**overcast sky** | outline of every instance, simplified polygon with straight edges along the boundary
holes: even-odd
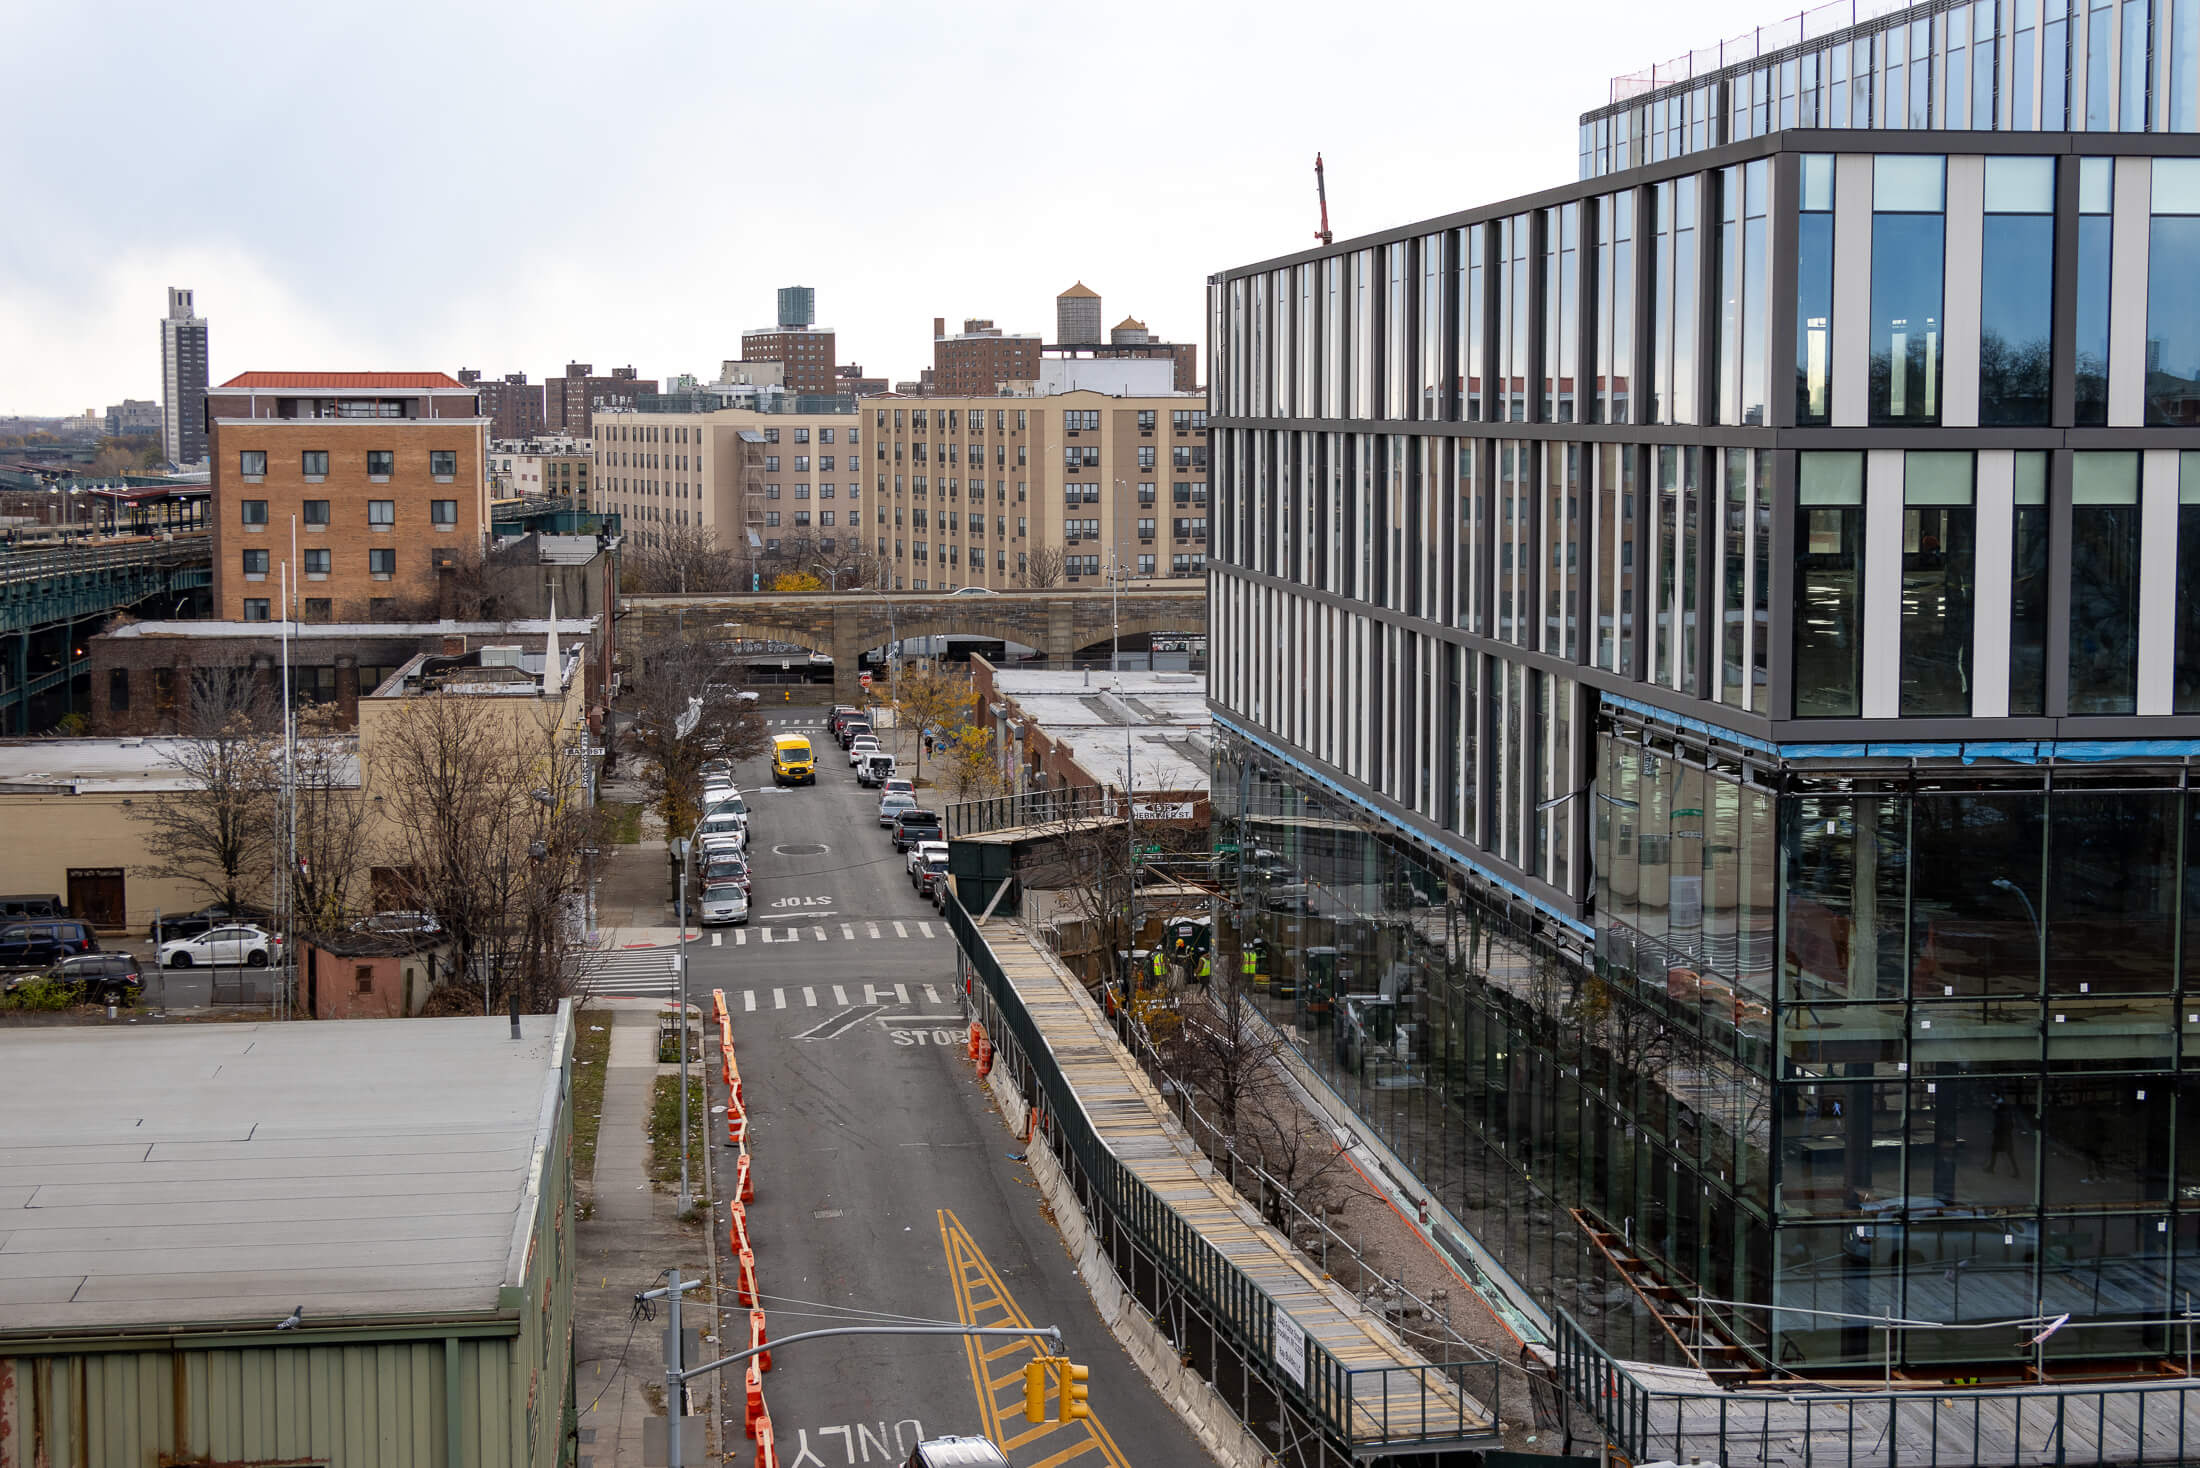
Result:
[[[0,0],[11,96],[0,151],[8,227],[0,231],[0,412],[62,414],[159,394],[158,330],[167,285],[190,286],[210,324],[212,380],[255,369],[559,371],[568,359],[708,375],[774,314],[776,286],[810,284],[845,361],[894,379],[929,365],[931,318],[991,317],[1005,329],[1052,333],[1053,296],[1078,278],[1101,293],[1108,325],[1134,313],[1163,338],[1200,341],[1205,275],[1312,243],[1314,152],[1327,156],[1332,222],[1339,238],[1572,180],[1579,113],[1604,101],[1609,78],[1790,14],[1796,7],[1717,0],[1682,8],[1598,0],[1518,4],[1103,3],[611,3],[149,4]]]

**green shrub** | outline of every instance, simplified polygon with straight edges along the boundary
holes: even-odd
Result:
[[[19,985],[0,997],[0,1005],[10,1008],[33,1011],[61,1011],[69,1008],[79,1000],[79,990],[76,984],[40,976]]]

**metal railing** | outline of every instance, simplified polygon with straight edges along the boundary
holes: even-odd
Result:
[[[1809,1463],[1907,1468],[2003,1468],[2034,1464],[2110,1465],[2184,1463],[2200,1454],[2200,1383],[2183,1380],[2008,1387],[1838,1390],[1814,1384],[1731,1391],[1651,1387],[1605,1350],[1564,1310],[1553,1310],[1558,1379],[1568,1398],[1593,1416],[1613,1445],[1632,1460],[1712,1461],[1733,1468]]]
[[[1071,822],[1114,819],[1121,813],[1111,808],[1106,791],[1099,787],[1078,786],[954,802],[945,807],[945,821],[948,838],[967,837],[994,831]]]
[[[1099,1135],[1035,1021],[969,915],[950,891],[943,909],[960,948],[985,987],[1043,1097],[1047,1114],[1103,1207],[1223,1333],[1237,1343],[1251,1362],[1276,1363],[1276,1302],[1117,1157]],[[1499,1365],[1494,1360],[1355,1369],[1312,1337],[1305,1338],[1305,1358],[1296,1372],[1281,1364],[1263,1373],[1272,1389],[1298,1403],[1336,1440],[1356,1447],[1448,1441],[1488,1434],[1492,1427],[1469,1413],[1470,1403],[1495,1414],[1499,1400]]]
[[[1637,71],[1611,78],[1607,105],[1622,103],[1674,84],[1713,76],[1727,67],[1740,65],[1840,31],[1913,8],[1940,10],[1965,0],[1926,0],[1922,6],[1915,0],[1837,0]]]

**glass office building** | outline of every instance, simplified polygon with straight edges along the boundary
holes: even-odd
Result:
[[[1256,950],[1267,1006],[1369,1123],[1540,1308],[1565,1311],[1616,1354],[1754,1371],[1883,1367],[1948,1374],[2180,1352],[2188,1294],[2200,1294],[2200,70],[2200,0],[1924,4],[1633,95],[1583,119],[1579,183],[1216,275],[1211,283],[1216,515],[1211,561],[1215,817],[1230,879],[1223,943]],[[2046,1342],[1958,1326],[2069,1314]],[[1669,1304],[1711,1297],[1699,1348]]]

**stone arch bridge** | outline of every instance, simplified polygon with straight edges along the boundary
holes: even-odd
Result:
[[[833,658],[837,700],[857,702],[859,659],[866,649],[929,636],[964,636],[1019,643],[1043,650],[1050,662],[1067,664],[1079,649],[1108,640],[1111,635],[1206,632],[1207,600],[1203,581],[1124,586],[1117,599],[1105,586],[980,594],[860,591],[825,593],[703,596],[637,595],[620,599],[631,633],[645,638],[680,627],[718,641],[775,640],[798,645]]]

